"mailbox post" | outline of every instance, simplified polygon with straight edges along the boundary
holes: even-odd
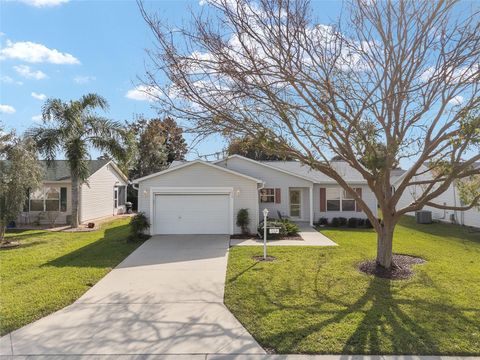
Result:
[[[263,256],[264,260],[266,260],[267,254],[266,244],[267,238],[267,217],[269,212],[268,209],[265,208],[263,211],[264,219],[264,230],[263,243],[264,241],[263,248]]]

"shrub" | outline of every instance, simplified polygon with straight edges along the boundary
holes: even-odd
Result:
[[[361,218],[359,218],[357,224],[358,227],[364,227],[365,225],[365,219]]]
[[[286,226],[282,221],[278,220],[267,220],[267,239],[280,239],[288,235],[287,231]],[[279,234],[268,234],[268,228],[273,228],[271,227],[279,228]],[[263,222],[259,224],[258,230],[259,234],[263,237],[264,231],[264,222]]]
[[[356,228],[358,224],[358,219],[353,217],[348,219],[348,227],[351,228]]]
[[[331,226],[334,227],[339,227],[340,225],[340,223],[339,218],[335,217],[334,217],[331,222]]]
[[[297,224],[288,219],[283,219],[280,221],[284,224],[287,234],[288,235],[290,236],[297,235],[299,231],[299,228]]]
[[[318,225],[323,226],[328,226],[329,222],[328,224],[328,219],[323,217],[318,220]]]
[[[347,218],[343,217],[339,217],[339,224],[340,224],[339,226],[343,227],[347,226],[347,222],[348,222]]]
[[[146,216],[143,212],[141,212],[132,217],[132,218],[130,222],[130,235],[128,239],[129,241],[142,240],[149,238],[149,235],[144,234],[145,231],[150,228],[150,224],[147,217]]]
[[[366,219],[365,220],[365,227],[370,229],[374,227],[373,226],[370,220],[368,218]]]
[[[250,222],[248,211],[247,209],[240,209],[237,214],[237,216],[236,225],[240,227],[242,232],[242,234],[248,234],[249,232],[248,226]]]

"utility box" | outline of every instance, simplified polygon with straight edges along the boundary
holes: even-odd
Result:
[[[421,211],[417,211],[416,214],[416,222],[419,224],[431,224],[432,222],[432,212],[430,211],[423,210]]]

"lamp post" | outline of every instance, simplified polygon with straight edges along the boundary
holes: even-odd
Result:
[[[268,209],[265,208],[263,211],[264,219],[264,233],[263,240],[264,244],[263,245],[263,256],[264,260],[266,260],[267,254],[266,244],[267,234],[267,217],[269,212]]]

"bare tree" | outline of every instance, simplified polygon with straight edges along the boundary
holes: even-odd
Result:
[[[395,227],[401,216],[426,205],[447,208],[434,202],[454,181],[467,178],[480,172],[472,166],[479,159],[480,121],[474,114],[479,105],[480,24],[478,10],[456,1],[379,1],[353,0],[335,25],[323,25],[314,19],[309,2],[304,0],[211,0],[200,14],[192,14],[192,23],[180,28],[170,28],[153,12],[147,12],[143,4],[138,3],[143,16],[155,36],[155,48],[149,52],[152,64],[144,79],[145,89],[161,108],[179,119],[187,120],[196,131],[204,135],[219,133],[229,136],[265,136],[267,146],[322,172],[339,183],[358,203],[370,219],[378,236],[377,263],[386,268],[392,267],[392,240]],[[377,198],[382,214],[382,222],[329,162],[332,157],[341,158],[362,175]],[[407,206],[399,209],[398,200],[426,167],[438,174],[425,184],[423,193]],[[396,188],[392,187],[390,172],[400,162],[408,162],[410,168]],[[458,209],[465,209],[479,202],[480,189],[476,188],[471,203]]]

